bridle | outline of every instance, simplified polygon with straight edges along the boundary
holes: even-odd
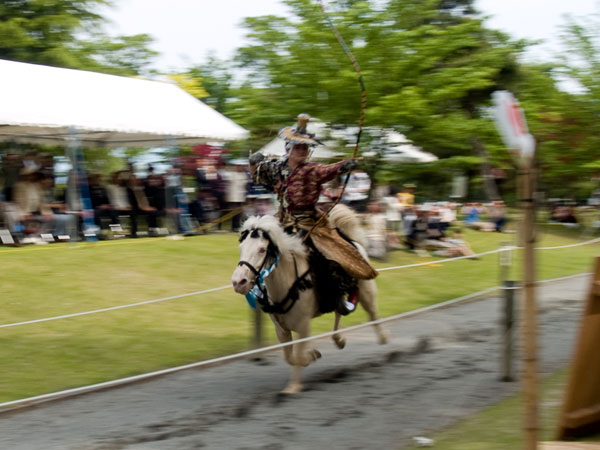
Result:
[[[269,242],[265,256],[258,270],[249,261],[241,260],[238,262],[238,266],[246,266],[254,275],[254,284],[250,291],[246,294],[246,299],[251,307],[255,310],[257,303],[265,313],[272,314],[284,314],[289,312],[299,298],[299,292],[308,289],[312,287],[312,282],[306,278],[310,272],[310,267],[300,276],[298,276],[297,265],[295,256],[293,256],[294,266],[296,278],[285,297],[281,301],[273,302],[269,297],[266,287],[265,280],[278,265],[280,258],[280,253],[278,248],[269,235],[267,231],[260,229],[253,229],[249,230],[245,230],[241,233],[240,242],[242,242],[250,235],[251,238],[257,238],[261,237],[265,239]],[[267,269],[265,266],[270,259],[274,261]]]

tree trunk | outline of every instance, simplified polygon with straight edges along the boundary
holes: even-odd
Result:
[[[472,144],[476,153],[482,160],[480,168],[481,168],[481,172],[484,182],[484,190],[489,201],[500,200],[500,198],[494,176],[492,175],[489,160],[489,156],[482,142],[477,138],[472,138]]]

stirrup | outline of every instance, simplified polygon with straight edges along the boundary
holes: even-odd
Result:
[[[337,312],[342,315],[346,315],[352,312],[356,309],[356,306],[358,298],[358,294],[357,290],[351,291],[348,296],[348,299],[344,299],[340,301],[337,308]]]

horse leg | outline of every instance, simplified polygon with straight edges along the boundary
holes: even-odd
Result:
[[[293,345],[293,364],[292,375],[287,387],[281,392],[284,394],[294,394],[301,391],[303,387],[302,382],[302,378],[303,368],[312,362],[321,357],[321,353],[317,350],[313,348],[307,349],[307,342],[301,342]],[[298,339],[308,338],[310,329],[309,321],[307,320],[305,324],[298,329]]]
[[[280,343],[284,343],[292,341],[292,335],[291,331],[283,328],[275,321],[275,329],[277,337]],[[284,358],[288,364],[294,366],[293,353],[293,345],[288,345],[283,348]]]
[[[368,314],[371,321],[374,321],[378,319],[377,314],[377,309],[375,300],[376,298],[376,286],[374,280],[359,280],[358,287],[358,301]],[[374,324],[375,330],[378,336],[380,344],[386,344],[388,341],[388,334],[381,328],[380,324]]]
[[[332,337],[336,345],[339,349],[343,349],[345,346],[346,342],[345,338],[341,335],[337,333],[335,333]],[[341,316],[336,310],[335,315],[333,331],[337,331],[339,329],[339,325],[341,317]]]
[[[294,345],[294,360],[296,365],[305,367],[312,362],[321,357],[321,353],[316,348],[308,348],[307,342],[301,342]],[[310,334],[310,319],[306,319],[297,329],[298,339],[302,339],[307,338]]]

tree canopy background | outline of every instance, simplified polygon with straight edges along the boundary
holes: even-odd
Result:
[[[329,17],[346,41],[361,66],[368,94],[366,125],[400,131],[421,148],[441,158],[435,163],[418,166],[377,162],[374,174],[379,181],[417,182],[429,197],[447,198],[453,175],[463,172],[471,181],[470,196],[481,199],[501,195],[489,181],[491,170],[500,170],[508,180],[514,179],[514,162],[501,142],[490,116],[491,92],[500,89],[511,90],[520,101],[536,141],[541,188],[550,196],[583,198],[595,188],[594,178],[600,171],[600,54],[598,17],[567,19],[562,32],[566,52],[552,61],[533,63],[524,60],[523,52],[534,43],[511,38],[508,34],[487,27],[473,0],[347,0],[326,3]],[[206,62],[194,64],[182,73],[168,74],[186,90],[251,131],[251,137],[245,142],[231,144],[234,153],[241,155],[256,150],[273,138],[281,127],[293,123],[297,114],[304,111],[334,126],[356,126],[359,117],[360,91],[355,71],[328,26],[327,20],[314,0],[283,0],[291,11],[287,17],[265,16],[246,18],[244,24],[250,44],[240,47],[232,61],[221,61],[212,55]],[[152,65],[156,52],[150,49],[152,37],[146,34],[130,36],[109,36],[101,30],[106,20],[98,11],[111,4],[106,0],[11,0],[0,3],[0,58],[130,76],[155,75]],[[362,151],[386,152],[367,136],[360,147]],[[561,85],[567,76],[578,88],[566,90]]]

